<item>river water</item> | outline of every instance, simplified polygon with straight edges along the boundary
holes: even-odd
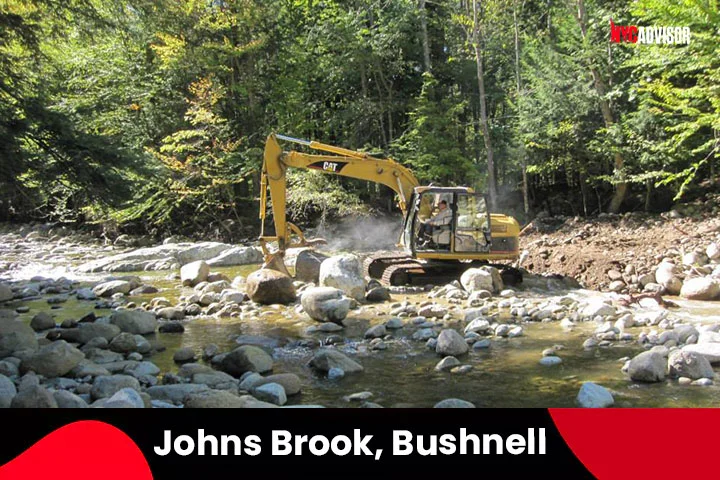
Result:
[[[523,337],[508,339],[493,338],[491,348],[481,351],[472,351],[460,361],[473,367],[467,374],[453,374],[433,370],[440,358],[422,343],[411,340],[413,329],[405,328],[393,332],[394,338],[384,351],[370,351],[362,335],[370,326],[387,321],[389,317],[371,307],[364,307],[360,313],[351,311],[342,334],[348,341],[338,347],[364,366],[364,372],[333,381],[317,374],[307,366],[313,352],[307,348],[287,346],[275,349],[275,373],[290,372],[297,374],[303,382],[302,394],[289,398],[289,404],[321,404],[327,406],[357,406],[344,401],[343,396],[366,390],[373,393],[372,401],[387,407],[428,407],[445,398],[458,398],[470,401],[481,407],[572,407],[581,384],[587,380],[598,383],[613,391],[617,407],[715,407],[720,399],[720,386],[681,386],[674,380],[653,384],[641,384],[630,381],[621,371],[623,357],[631,357],[644,350],[635,342],[588,350],[581,346],[597,326],[590,321],[570,331],[562,329],[558,322],[525,324]],[[208,343],[215,343],[225,352],[235,347],[234,338],[239,335],[260,335],[276,338],[286,346],[296,339],[313,337],[322,342],[328,334],[306,334],[305,330],[315,322],[291,309],[268,307],[259,317],[233,318],[197,317],[184,323],[186,332],[179,334],[155,334],[148,339],[167,348],[149,358],[165,372],[178,371],[171,355],[180,347],[190,347],[199,354]],[[144,282],[160,289],[160,293],[128,299],[139,303],[161,295],[174,303],[180,295],[190,293],[191,289],[178,287],[178,281],[167,279],[168,272],[137,272],[124,274],[140,276]],[[672,313],[687,322],[720,323],[720,311],[716,303],[676,300],[682,307]],[[94,302],[78,301],[73,296],[53,312],[58,323],[67,318],[77,319],[93,310]],[[30,278],[34,274],[72,277],[72,273],[63,267],[60,256],[52,262],[30,266],[12,275]],[[565,347],[557,353],[564,361],[558,366],[547,367],[539,364],[543,350],[556,345]],[[581,296],[601,295],[596,292],[538,291],[519,293],[530,298],[570,295]],[[23,303],[31,309],[20,317],[28,323],[36,312],[50,308],[44,298]],[[232,278],[237,275],[248,276],[258,265],[213,269]],[[393,300],[420,303],[427,300],[426,294],[393,295]],[[96,276],[76,277],[85,283],[100,278]],[[636,336],[648,326],[628,329]],[[97,315],[108,314],[109,310],[95,310]]]

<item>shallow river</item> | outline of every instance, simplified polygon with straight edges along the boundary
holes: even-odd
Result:
[[[493,339],[491,348],[478,352],[472,351],[460,361],[474,367],[468,373],[456,374],[433,371],[439,357],[422,343],[410,340],[413,329],[405,328],[393,332],[395,339],[385,351],[369,351],[366,343],[361,342],[365,330],[372,325],[385,322],[389,317],[368,311],[359,314],[351,311],[342,334],[349,342],[338,347],[365,366],[364,372],[334,382],[316,374],[306,365],[313,353],[309,349],[284,347],[275,350],[275,373],[294,372],[303,380],[303,393],[289,399],[289,404],[320,404],[328,406],[352,406],[342,399],[344,395],[367,390],[375,394],[371,400],[384,406],[428,407],[443,399],[452,397],[464,399],[483,407],[571,407],[583,381],[593,381],[613,390],[617,406],[652,407],[715,407],[720,400],[720,386],[679,386],[675,380],[649,385],[630,382],[621,371],[621,358],[635,355],[643,350],[636,342],[586,351],[582,345],[596,326],[592,323],[581,324],[571,332],[562,329],[558,322],[524,324],[524,336],[511,339]],[[280,339],[282,344],[309,336],[303,332],[316,322],[289,309],[277,313],[268,311],[255,320],[203,317],[184,322],[185,332],[181,334],[154,334],[149,341],[165,346],[166,350],[148,358],[166,372],[178,371],[171,355],[180,347],[191,347],[199,354],[208,343],[216,343],[225,351],[233,349],[236,335],[263,335]],[[161,295],[173,302],[182,294],[192,290],[177,288],[178,281],[165,279],[169,272],[136,272],[145,282],[160,288],[160,293],[129,299],[139,303]],[[680,301],[682,309],[673,313],[689,322],[720,323],[720,309],[715,303]],[[93,310],[94,303],[71,299],[54,312],[58,323],[67,318],[77,319]],[[555,345],[565,346],[558,354],[564,360],[560,366],[545,367],[538,363],[542,351]],[[22,318],[29,322],[34,314],[49,307],[44,298],[24,303],[31,308]],[[230,278],[238,275],[247,275],[258,266],[215,268]],[[393,301],[422,302],[428,300],[425,294],[394,295]],[[646,327],[629,329],[636,337]],[[322,341],[328,334],[318,333],[310,335]],[[520,293],[537,299],[543,293]],[[546,295],[558,296],[567,293],[554,291]],[[106,314],[108,310],[98,310],[97,315]]]

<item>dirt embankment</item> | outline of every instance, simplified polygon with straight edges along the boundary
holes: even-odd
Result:
[[[627,285],[621,291],[633,293],[640,290],[639,279],[645,274],[654,274],[655,269],[663,258],[670,258],[681,264],[683,255],[693,252],[704,252],[710,243],[720,241],[720,217],[707,210],[687,217],[676,211],[660,215],[650,215],[635,213],[621,215],[603,214],[593,219],[582,219],[578,217],[557,217],[536,219],[530,229],[521,238],[521,250],[528,250],[522,266],[532,272],[561,274],[575,277],[584,287],[606,291],[613,281],[621,280]]]

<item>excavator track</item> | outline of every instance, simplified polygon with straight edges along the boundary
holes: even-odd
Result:
[[[500,270],[504,283],[508,285],[516,285],[522,282],[522,271],[508,265],[500,264],[493,264],[483,261],[479,261],[467,263],[455,262],[422,262],[402,253],[380,253],[364,259],[364,275],[380,280],[383,284],[391,286],[440,284],[458,280],[465,270],[482,266],[491,266]]]

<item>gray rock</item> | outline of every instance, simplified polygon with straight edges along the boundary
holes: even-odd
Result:
[[[145,403],[139,392],[132,388],[122,388],[116,392],[110,397],[102,403],[102,408],[145,408]]]
[[[181,279],[183,286],[194,286],[201,282],[206,281],[210,271],[210,266],[204,261],[201,260],[192,262],[182,266],[180,273]]]
[[[58,390],[53,393],[53,396],[59,408],[88,408],[88,404],[80,397],[68,391],[64,390]]]
[[[709,343],[705,343],[691,344],[683,346],[682,349],[684,351],[697,353],[703,356],[712,364],[720,363],[720,343],[711,342]]]
[[[685,298],[695,300],[714,300],[720,298],[720,282],[716,279],[709,277],[695,277],[697,278],[686,279],[681,288],[680,295]]]
[[[365,295],[365,301],[370,302],[376,303],[390,301],[391,297],[389,289],[385,287],[376,287],[369,290]]]
[[[310,363],[311,366],[323,372],[329,372],[333,367],[341,370],[345,373],[343,374],[361,372],[365,369],[361,365],[335,349],[324,348],[318,350],[314,355]]]
[[[110,375],[109,370],[89,360],[83,360],[70,372],[73,377],[79,378],[83,378],[89,376],[94,377],[99,376]]]
[[[250,274],[247,278],[247,285],[246,290],[248,295],[254,302],[262,304],[286,304],[294,302],[296,298],[296,292],[291,278],[280,272],[269,269],[261,269]]]
[[[561,358],[557,356],[552,355],[550,356],[545,356],[540,359],[539,363],[544,366],[553,366],[558,365],[562,363],[562,359]]]
[[[110,341],[121,332],[120,328],[115,325],[103,323],[80,323],[77,328],[68,329],[60,331],[60,338],[72,343],[88,344],[90,341],[99,337],[103,338],[108,342]]]
[[[46,312],[40,312],[31,319],[30,325],[31,328],[36,331],[41,331],[57,327],[54,318]]]
[[[252,393],[257,399],[280,406],[284,405],[287,401],[287,397],[283,386],[277,383],[267,383],[262,385],[258,386],[253,389]]]
[[[465,333],[474,332],[482,334],[490,333],[491,330],[490,323],[487,319],[483,318],[475,318],[465,327],[464,331]]]
[[[372,339],[377,338],[384,338],[387,334],[387,330],[385,325],[381,324],[372,327],[367,330],[364,335],[364,338]]]
[[[306,249],[299,252],[296,258],[295,267],[295,276],[297,280],[319,284],[320,271],[320,267],[323,261],[329,257],[310,249]]]
[[[655,273],[655,277],[657,284],[661,285],[669,293],[673,295],[677,295],[680,293],[682,286],[682,281],[677,276],[677,267],[671,263],[663,261],[658,267]]]
[[[465,340],[457,331],[450,329],[446,329],[441,331],[437,339],[436,353],[443,356],[457,356],[466,354],[468,352],[469,348]]]
[[[681,350],[674,350],[669,354],[668,363],[668,370],[670,377],[676,378],[679,377],[687,377],[695,380],[701,378],[713,378],[714,374],[711,364],[703,355],[694,352]]]
[[[158,318],[168,320],[181,320],[185,318],[185,314],[183,308],[169,307],[165,307],[157,310],[156,314]]]
[[[100,297],[110,297],[118,293],[128,294],[132,288],[132,284],[130,281],[122,280],[113,280],[107,282],[101,283],[97,285],[93,288],[93,293]]]
[[[185,329],[182,323],[177,321],[170,321],[160,325],[158,331],[162,333],[184,333]]]
[[[576,400],[579,406],[585,408],[603,408],[611,406],[614,404],[614,399],[611,393],[605,388],[592,382],[584,382],[577,396]]]
[[[397,317],[396,317],[389,319],[385,324],[386,329],[389,329],[394,330],[403,328],[404,325],[402,319]]]
[[[0,359],[9,356],[14,352],[24,350],[37,350],[38,344],[35,334],[31,327],[22,322],[11,319],[4,318],[0,318]]]
[[[323,261],[320,267],[319,278],[319,282],[320,286],[337,288],[341,290],[349,297],[359,301],[364,300],[365,290],[365,282],[362,273],[361,265],[357,256],[350,254],[345,254],[331,257]]]
[[[3,302],[8,301],[13,299],[13,292],[10,286],[4,283],[0,283],[0,302]]]
[[[257,387],[269,383],[275,383],[282,386],[287,396],[291,396],[300,393],[301,389],[301,380],[297,375],[290,373],[284,373],[280,374],[276,374],[265,377],[257,376],[261,378],[254,378],[250,388]],[[249,390],[247,387],[243,389]],[[243,388],[241,383],[241,388]]]
[[[91,393],[92,398],[97,399],[110,397],[123,388],[131,388],[140,391],[140,385],[137,379],[131,376],[119,374],[117,375],[95,377],[92,388]]]
[[[647,351],[639,354],[631,359],[628,372],[632,380],[644,382],[658,382],[664,380],[666,372],[666,368],[667,364],[663,355],[653,351]]]
[[[476,341],[478,342],[473,343],[473,350],[477,350],[490,348],[491,344],[491,343],[490,339],[485,338],[487,339],[483,339]]]
[[[136,340],[135,335],[131,333],[124,332],[117,335],[109,344],[109,349],[114,352],[123,353],[127,353],[136,351],[138,346]]]
[[[174,363],[184,363],[194,361],[196,357],[195,353],[193,349],[189,347],[185,347],[176,351],[173,356]]]
[[[32,385],[19,391],[17,395],[12,399],[11,408],[58,408],[58,404],[52,394],[46,389],[38,385]]]
[[[346,317],[350,309],[350,299],[344,296],[343,291],[335,288],[327,287],[317,287],[305,290],[302,294],[301,304],[304,310],[312,319],[322,322],[330,322],[341,323]]]
[[[237,348],[232,351],[225,356],[221,364],[221,369],[226,372],[234,376],[239,376],[248,371],[262,373],[272,370],[273,366],[273,362],[272,357],[263,350],[257,347],[250,345],[245,345]]]
[[[260,250],[254,247],[233,247],[224,251],[217,256],[207,260],[207,264],[212,267],[244,265],[257,264],[263,262],[263,256]]]
[[[598,299],[593,299],[586,307],[582,309],[581,315],[583,318],[587,318],[592,319],[598,316],[602,317],[615,315],[616,311],[615,307],[611,305],[607,304],[602,301]]]
[[[342,369],[337,367],[333,367],[327,372],[327,376],[329,380],[338,380],[344,377],[346,373]]]
[[[110,319],[110,323],[119,327],[122,331],[141,335],[154,333],[157,328],[158,323],[155,315],[149,312],[141,310],[136,310],[120,309],[112,312]]]
[[[32,370],[38,374],[47,377],[55,377],[64,375],[68,373],[80,363],[85,357],[83,353],[63,340],[59,340],[43,347],[36,353],[27,360],[23,362],[21,366],[24,371]]]
[[[19,370],[18,365],[10,361],[4,360],[0,362],[0,375],[4,375],[10,377],[19,376]]]
[[[0,408],[9,408],[13,399],[17,393],[17,390],[14,384],[9,378],[4,375],[0,374]]]
[[[219,346],[215,344],[208,344],[203,350],[202,358],[205,360],[208,360],[212,358],[220,352]]]
[[[485,268],[470,268],[461,275],[460,281],[463,287],[467,292],[472,293],[482,290],[493,292],[495,291],[492,272]]]
[[[441,401],[435,404],[433,408],[476,408],[474,404],[468,401],[463,400],[454,398],[449,398]]]
[[[204,384],[213,389],[234,390],[238,390],[238,381],[229,374],[215,370],[205,373],[197,373],[192,376],[192,383],[197,384]]]
[[[435,367],[435,371],[442,371],[449,370],[460,365],[460,361],[455,357],[451,356],[447,356],[442,359]]]

